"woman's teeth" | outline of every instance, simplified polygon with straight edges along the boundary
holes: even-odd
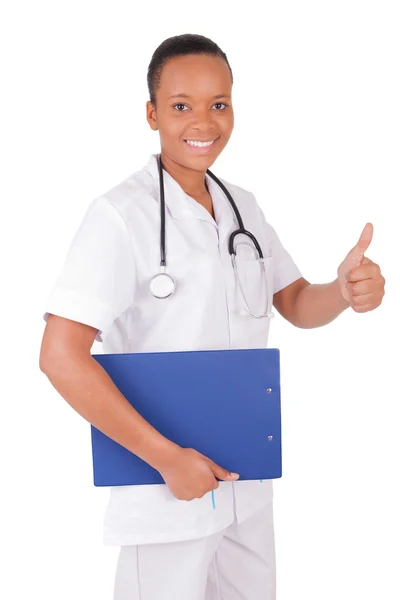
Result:
[[[190,145],[193,146],[204,147],[209,146],[216,140],[213,140],[205,142],[188,140],[184,140]]]

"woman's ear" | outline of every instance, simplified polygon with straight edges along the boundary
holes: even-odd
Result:
[[[158,125],[156,111],[155,107],[151,101],[147,101],[146,104],[146,114],[147,120],[152,130],[157,131],[158,129]]]

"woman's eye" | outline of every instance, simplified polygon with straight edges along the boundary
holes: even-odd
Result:
[[[184,112],[190,109],[189,108],[188,106],[182,103],[178,103],[178,104],[173,105],[173,108],[179,112]],[[219,102],[212,107],[217,109],[216,110],[220,111],[225,110],[225,109],[228,105],[225,103]]]
[[[189,108],[184,104],[180,103],[175,105],[172,107],[179,111],[180,112],[184,112],[184,110],[182,110],[179,108],[176,107],[184,107]]]
[[[221,107],[221,106],[225,108],[222,109],[216,109],[219,110],[224,110],[228,105],[225,103],[217,103],[213,106],[215,107],[217,106]]]

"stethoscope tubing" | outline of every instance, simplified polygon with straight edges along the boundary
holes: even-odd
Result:
[[[247,235],[253,242],[259,255],[260,259],[264,258],[261,247],[256,237],[250,232],[245,229],[241,215],[233,198],[226,186],[208,169],[207,169],[206,173],[218,184],[225,194],[229,201],[235,214],[239,227],[239,228],[230,234],[228,250],[231,256],[236,254],[234,247],[234,238],[239,234]],[[160,266],[166,266],[166,253],[165,230],[165,197],[163,171],[161,153],[158,157],[159,182],[160,186],[160,214],[161,218],[160,237]]]
[[[160,153],[157,157],[159,175],[160,197],[160,215],[161,219],[160,232],[160,272],[153,277],[150,283],[150,289],[152,294],[157,298],[165,298],[170,296],[173,292],[175,288],[175,283],[172,277],[166,273],[166,258],[165,195],[162,158]],[[265,276],[264,256],[260,245],[256,237],[250,232],[245,229],[241,215],[233,198],[226,186],[208,169],[206,173],[216,182],[223,191],[229,201],[234,212],[239,227],[230,234],[228,246],[233,266],[246,307],[249,313],[256,318],[270,317],[275,316],[269,310],[267,305],[267,313],[260,315],[253,313],[248,305],[240,279],[237,272],[236,257],[236,251],[234,247],[234,239],[239,234],[245,235],[251,239],[259,255],[258,259]],[[170,279],[170,291],[162,296],[157,296],[154,289],[154,281],[162,275],[165,281]]]

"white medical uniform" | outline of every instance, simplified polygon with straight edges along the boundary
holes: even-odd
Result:
[[[151,156],[146,166],[91,202],[69,248],[65,262],[47,302],[44,320],[51,313],[89,325],[99,330],[96,340],[102,342],[104,353],[116,353],[254,348],[267,348],[270,318],[257,319],[248,315],[240,295],[228,250],[229,234],[239,227],[229,201],[216,182],[206,174],[207,183],[213,203],[215,220],[203,206],[185,193],[176,181],[164,170],[166,214],[166,249],[167,271],[175,279],[175,293],[167,299],[154,299],[149,290],[150,279],[160,270],[160,225],[159,180],[156,155]],[[175,584],[169,593],[165,586],[166,574],[171,573],[175,577],[177,563],[187,586],[196,581],[203,566],[213,559],[208,576],[207,598],[213,599],[274,600],[273,565],[266,568],[269,559],[273,563],[272,480],[220,482],[215,494],[215,508],[210,493],[189,502],[176,499],[165,484],[111,487],[104,522],[104,544],[122,546],[119,564],[118,600],[125,598],[121,591],[126,574],[121,564],[130,564],[129,575],[141,567],[142,588],[149,587],[141,596],[127,590],[126,597],[144,600],[199,600],[204,598],[201,582],[193,584],[196,589],[183,587],[180,593]],[[271,307],[272,295],[302,276],[299,269],[281,243],[274,229],[266,220],[252,193],[222,180],[232,195],[242,216],[245,228],[256,236],[264,253]],[[248,237],[241,235],[235,238],[238,268],[250,307],[255,313],[263,312],[265,307],[265,288],[255,256],[253,246]],[[230,572],[245,582],[243,556],[234,552],[241,542],[249,549],[248,560],[254,562],[250,570],[256,589],[251,596],[239,595],[239,582],[233,587],[216,579],[215,548],[222,548],[221,535],[227,531],[237,540],[227,547],[221,561]],[[154,557],[162,552],[162,592],[152,588],[156,585]],[[129,563],[128,553],[146,552],[148,563],[138,561],[138,555]],[[270,578],[270,592],[266,592],[267,583],[258,585],[257,572],[261,582],[267,570]],[[226,595],[217,595],[217,587],[227,586]],[[171,547],[182,548],[173,552]]]

